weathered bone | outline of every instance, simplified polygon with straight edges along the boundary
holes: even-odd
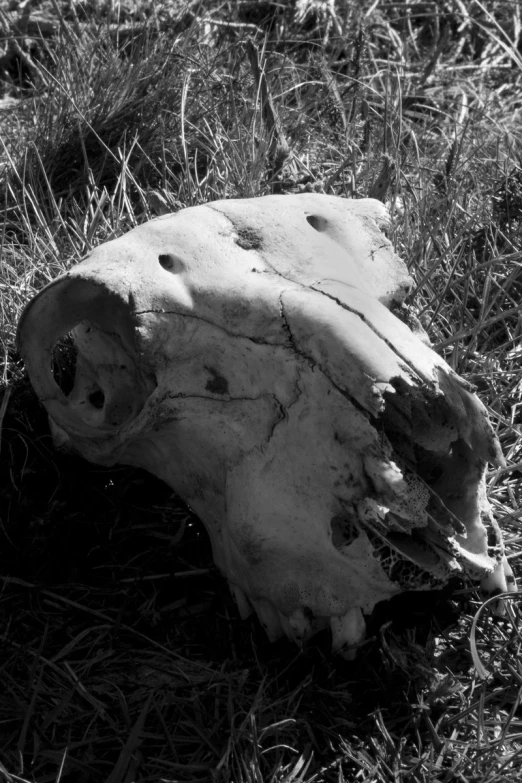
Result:
[[[412,284],[406,269],[381,231],[388,221],[384,205],[370,199],[354,201],[310,194],[215,202],[159,218],[95,249],[83,262],[45,288],[27,307],[19,325],[19,346],[33,384],[57,429],[65,432],[73,449],[95,463],[139,465],[165,480],[200,515],[210,535],[216,563],[229,580],[243,618],[254,609],[272,640],[285,633],[299,642],[330,624],[334,648],[350,657],[364,636],[364,617],[378,602],[404,590],[421,590],[443,585],[452,575],[465,572],[494,590],[514,589],[514,579],[503,555],[502,538],[485,495],[485,463],[502,464],[503,457],[481,402],[444,361],[387,308],[402,303]],[[66,398],[50,371],[52,350],[58,339],[71,331],[78,351],[74,388]]]

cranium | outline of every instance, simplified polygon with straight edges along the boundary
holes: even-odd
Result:
[[[155,219],[93,250],[85,260],[42,290],[27,307],[19,325],[19,345],[33,384],[55,425],[79,454],[96,463],[140,465],[168,483],[199,514],[211,538],[215,562],[228,579],[243,617],[255,610],[271,639],[285,634],[299,641],[330,624],[334,647],[350,656],[364,635],[364,614],[371,613],[376,603],[404,591],[441,587],[453,574],[466,573],[490,590],[512,588],[513,578],[503,556],[502,538],[485,495],[485,464],[502,464],[503,457],[481,401],[437,354],[388,309],[402,301],[412,285],[406,269],[381,231],[388,214],[380,202],[310,194],[214,202]],[[70,332],[78,350],[73,390],[65,397],[50,370],[53,345]]]

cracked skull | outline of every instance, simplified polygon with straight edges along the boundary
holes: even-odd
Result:
[[[382,232],[388,215],[380,202],[307,194],[214,202],[155,219],[93,250],[88,258],[42,290],[26,308],[19,326],[19,345],[33,385],[49,413],[56,434],[87,459],[105,465],[120,463],[143,467],[169,484],[201,518],[210,534],[215,562],[228,580],[243,617],[255,611],[272,640],[285,633],[299,642],[325,626],[331,627],[334,648],[350,656],[364,637],[365,617],[377,603],[403,591],[437,588],[459,573],[480,581],[487,592],[514,588],[514,580],[503,554],[502,538],[484,492],[486,463],[503,464],[501,452],[483,406],[471,390],[428,345],[425,337],[394,316],[412,285],[406,269]],[[72,334],[77,351],[74,385],[67,397],[56,383],[51,369],[53,345],[65,334]]]

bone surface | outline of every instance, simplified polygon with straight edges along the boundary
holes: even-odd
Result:
[[[229,581],[242,618],[255,611],[271,640],[285,634],[300,643],[320,629],[331,628],[333,648],[351,658],[364,638],[365,620],[377,603],[403,591],[441,588],[453,575],[466,574],[490,591],[512,589],[515,583],[504,556],[502,538],[485,493],[486,463],[503,464],[502,454],[484,407],[468,385],[391,310],[400,307],[412,284],[406,268],[383,233],[389,219],[382,203],[370,199],[350,200],[315,194],[213,202],[158,218],[98,247],[81,263],[43,289],[27,306],[19,324],[19,347],[36,392],[47,409],[57,438],[91,461],[105,465],[120,463],[143,467],[169,484],[199,515],[210,535],[215,562]],[[52,375],[52,352],[57,340],[71,333],[77,349],[74,387],[66,397]]]

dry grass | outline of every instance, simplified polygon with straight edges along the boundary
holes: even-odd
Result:
[[[353,665],[332,659],[322,635],[299,654],[289,642],[269,645],[255,622],[240,622],[224,583],[213,567],[205,530],[163,485],[137,470],[91,467],[56,453],[13,346],[17,318],[29,297],[94,245],[164,211],[219,198],[314,190],[351,197],[372,195],[386,201],[394,217],[394,241],[418,282],[413,304],[436,346],[457,371],[474,383],[491,414],[509,464],[490,475],[490,496],[505,531],[509,557],[517,570],[521,551],[521,299],[522,153],[522,23],[519,3],[501,0],[352,3],[315,0],[281,3],[262,0],[123,2],[38,0],[0,12],[5,57],[0,57],[5,92],[0,111],[0,162],[3,187],[0,291],[4,396],[0,412],[0,563],[0,780],[10,782],[212,781],[216,783],[427,782],[513,783],[519,779],[522,734],[519,600],[511,596],[506,617],[498,619],[464,584],[440,594],[402,597],[377,611],[364,654]],[[66,373],[66,349],[59,364]]]

